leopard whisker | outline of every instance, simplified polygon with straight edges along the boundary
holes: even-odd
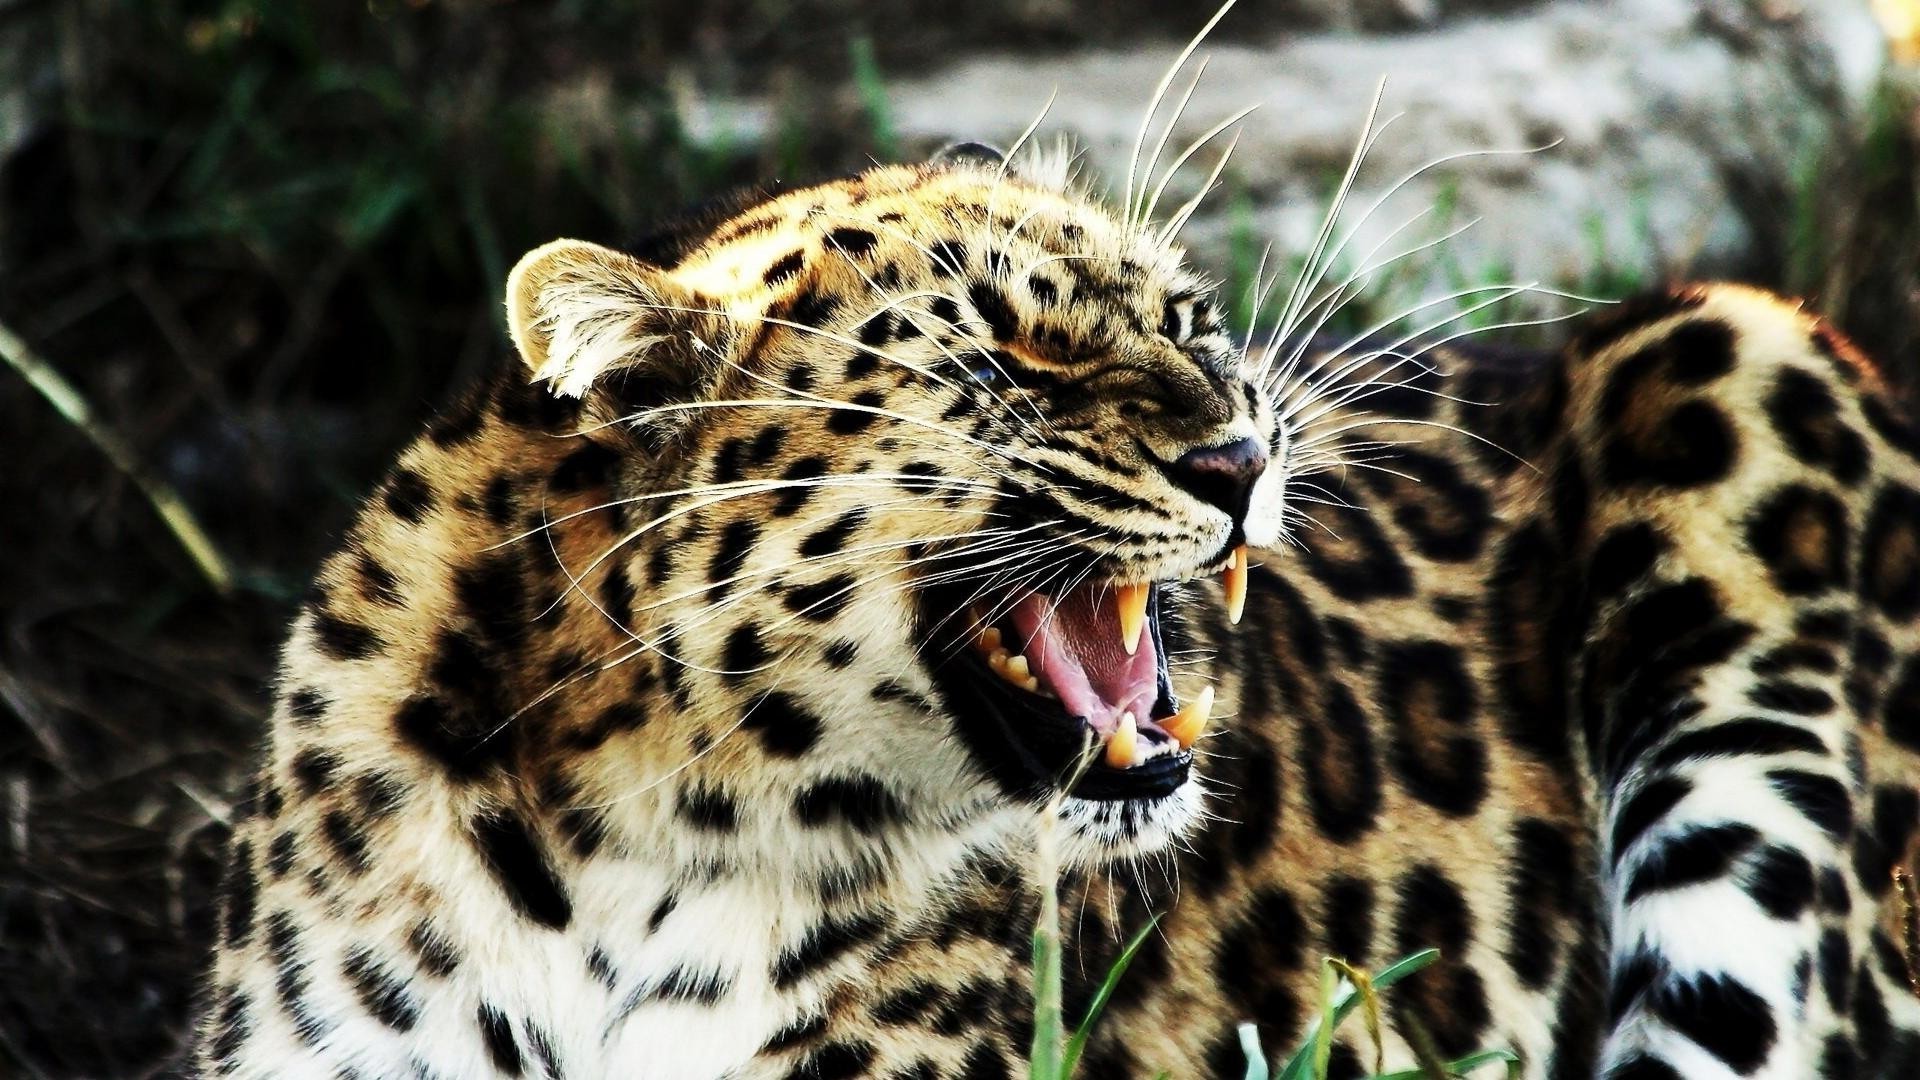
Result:
[[[737,676],[757,673],[773,667],[778,661],[771,659],[761,667],[738,671],[718,669],[694,662],[682,655],[671,653],[659,645],[660,640],[681,640],[690,632],[701,628],[726,614],[729,609],[752,598],[754,593],[735,593],[720,601],[708,604],[682,618],[672,620],[659,629],[651,641],[632,634],[637,642],[647,645],[664,660],[692,671],[721,676]],[[942,558],[936,554],[917,559],[908,560],[875,574],[880,577],[909,568],[918,563]],[[910,541],[895,546],[901,548],[911,546]]]
[[[993,357],[991,351],[980,346],[974,336],[959,325],[924,310],[904,306],[906,300],[925,297],[944,299],[958,307],[962,305],[958,297],[940,290],[923,290],[893,298],[855,261],[850,260],[871,289],[885,302],[880,310],[859,321],[863,323],[885,312],[897,309],[949,362],[959,365],[959,359],[937,333],[929,333],[927,327],[920,321],[922,317],[968,341],[1005,377],[1013,381]],[[965,392],[962,388],[933,369],[915,364],[857,339],[806,324],[762,315],[760,321],[809,333],[860,350],[929,378],[957,392]],[[836,217],[880,229],[914,247],[936,264],[946,266],[956,277],[964,271],[947,257],[924,244],[907,232],[866,216],[841,214]],[[1003,410],[1015,416],[1032,437],[1032,429],[1014,408],[991,387],[986,387],[987,392]],[[1045,423],[1045,418],[1033,407],[1034,417]],[[728,360],[729,365],[744,371],[738,364]]]
[[[1059,92],[1057,85],[1050,93],[1039,111],[1002,155],[1002,159],[998,168],[999,178],[1004,178],[1011,169],[1013,163],[1051,113],[1053,107],[1057,100]]]
[[[1038,468],[1034,463],[1007,449],[898,411],[875,406],[861,405],[810,394],[802,398],[732,399],[671,403],[650,407],[634,415],[641,416],[715,409],[752,408],[803,408],[830,411],[853,411],[879,416],[944,435],[1002,458]]]
[[[794,487],[862,486],[868,480],[880,481],[880,476],[865,477],[858,474],[836,474],[832,476],[789,481],[772,482],[745,490],[729,491],[716,497],[677,506],[629,531],[587,566],[581,576],[591,576],[606,559],[648,532],[670,521],[731,499]],[[920,479],[917,474],[894,474],[898,477],[918,483]],[[526,533],[546,532],[554,522],[545,522],[541,527]]]
[[[971,633],[956,637],[946,648],[950,651],[960,648],[986,626],[996,622],[1026,597],[1042,591],[1073,563],[1073,553],[1063,545],[1058,545],[1037,556],[1020,556],[1024,571],[1011,577],[992,576],[980,582],[969,599],[937,622],[920,645],[915,646],[916,655],[921,655],[940,635],[941,630],[963,613],[970,613],[977,607],[982,594],[991,588],[999,594],[999,599],[970,624]]]
[[[901,540],[878,541],[850,546],[830,555],[785,561],[771,566],[745,570],[718,581],[707,582],[635,608],[636,613],[656,610],[691,599],[714,590],[750,582],[759,577],[784,582],[801,570],[816,571],[833,567],[845,562],[862,562],[869,556],[931,544],[982,539],[1003,540],[1047,527],[1042,524],[1006,529],[980,529]],[[895,573],[923,562],[951,558],[981,549],[974,548],[949,551],[888,565],[882,575]],[[896,500],[876,505],[876,509],[895,507],[914,500]],[[919,507],[915,512],[940,512],[940,508]]]
[[[768,314],[751,315],[720,308],[654,303],[634,303],[636,309],[665,313],[702,315],[726,320],[731,323],[750,323],[776,326],[816,336],[863,352],[930,378],[939,378],[936,373],[872,345],[827,329]],[[568,435],[589,433],[622,421],[615,419]],[[696,345],[704,349],[717,352],[711,344],[696,339]]]
[[[1045,207],[1036,206],[1017,219],[1002,239],[1002,247],[1010,246],[1033,220],[1039,217]]]
[[[1048,564],[1044,563],[1035,566],[1030,563],[1064,553],[1070,555],[1076,547],[1075,541],[1084,534],[1084,530],[1075,530],[1056,538],[1033,559],[1017,553],[995,562],[1005,564],[1013,564],[1022,560],[1029,560],[1029,565],[1015,567],[1028,572],[1009,577],[999,573],[990,574],[980,581],[971,595],[956,609],[956,613],[972,611],[983,593],[990,589],[1000,590],[1003,594],[987,611],[984,617],[974,622],[970,628],[976,633],[1011,609],[1025,594],[1016,595],[1018,586],[1038,576]]]
[[[992,484],[963,477],[929,477],[916,473],[847,473],[788,479],[747,479],[686,486],[671,489],[651,491],[606,501],[545,520],[541,525],[517,533],[479,550],[486,551],[498,550],[538,533],[583,517],[625,506],[631,506],[650,501],[735,490],[740,495],[755,494],[801,488],[910,482],[918,486],[936,486],[949,491],[988,494],[997,490]]]
[[[1319,491],[1327,497],[1323,498],[1289,491],[1289,499],[1316,505],[1322,505],[1351,510],[1361,510],[1362,508],[1351,502],[1341,498],[1334,492],[1316,483],[1303,483],[1299,485],[1309,490]]]
[[[967,541],[970,546],[941,550],[891,564],[885,573],[898,573],[926,563],[949,562],[975,555],[1008,552],[992,562],[1027,560],[1059,544],[1056,537],[1020,538],[1057,524],[1050,520],[1014,529],[974,530],[942,537],[925,537],[866,545],[828,556],[786,562],[770,569],[781,574],[803,568],[812,572],[844,561],[863,561],[866,556],[882,551],[905,549],[934,543]],[[903,582],[903,588],[919,588],[951,580],[962,580],[981,571],[983,565],[970,563]],[[698,624],[683,621],[674,626],[676,632]],[[696,595],[715,585],[708,585],[692,591],[689,595]],[[737,593],[722,604],[742,599]]]
[[[1528,469],[1537,473],[1541,471],[1537,466],[1495,442],[1452,424],[1436,421],[1380,416],[1368,416],[1356,419],[1331,434],[1367,427],[1387,425],[1433,428],[1456,434],[1482,444],[1498,452],[1512,457]]]
[[[958,553],[947,552],[887,565],[855,580],[833,594],[804,608],[792,612],[775,621],[765,624],[766,630],[777,630],[803,619],[806,613],[834,598],[902,573],[921,563],[956,558]],[[743,600],[744,596],[736,596],[718,605],[697,620],[677,622],[673,625],[674,632],[679,633],[694,629],[717,616],[728,603]],[[861,554],[870,554],[891,550],[899,550],[915,546],[915,541],[870,546]],[[1015,546],[1016,550],[1005,558],[1027,558],[1030,547]],[[992,550],[994,545],[982,545],[980,550]],[[921,581],[911,582],[914,587],[921,587]],[[748,672],[730,672],[726,674],[745,674]],[[782,569],[794,569],[790,566]]]
[[[1256,266],[1251,285],[1244,295],[1250,311],[1249,331],[1239,343],[1236,368],[1244,378],[1252,379],[1257,368],[1248,367],[1249,356],[1259,336],[1253,321],[1264,308],[1281,275],[1277,272],[1269,278],[1267,268],[1272,256],[1274,244],[1270,241],[1263,246]],[[1263,349],[1262,355],[1263,361],[1268,350]]]
[[[1426,351],[1425,347],[1408,356],[1397,351],[1405,344],[1445,324],[1511,298],[1525,288],[1502,284],[1471,287],[1422,301],[1387,318],[1377,320],[1319,358],[1307,372],[1292,379],[1294,385],[1284,398],[1290,414],[1330,388],[1335,387],[1350,373],[1370,363],[1390,356],[1413,360]],[[1352,351],[1383,330],[1424,310],[1443,304],[1450,304],[1464,297],[1487,292],[1500,294],[1466,311],[1457,311],[1424,327],[1417,328],[1388,343],[1371,347],[1358,353]]]
[[[777,326],[820,337],[857,350],[902,367],[956,389],[955,385],[931,369],[918,365],[899,356],[845,335],[808,324],[769,315],[749,316],[718,309],[656,304],[636,305],[645,309],[666,312],[702,314],[724,318],[734,322],[751,321]],[[661,411],[672,411],[663,406],[616,418],[584,428],[567,436],[587,434],[615,425],[640,422]],[[956,358],[935,335],[926,335],[930,341],[934,341],[951,361]],[[753,375],[728,358],[722,357],[723,361],[735,369]],[[961,328],[943,320],[938,321],[965,337]],[[697,345],[718,355],[718,351],[704,342],[695,341]],[[995,393],[995,397],[1003,408],[1010,408]],[[927,250],[909,237],[908,241]],[[928,250],[929,258],[938,258]],[[920,324],[915,320],[915,326],[920,329]],[[934,293],[940,297],[948,294]],[[928,313],[927,318],[936,318]]]
[[[1156,242],[1163,246],[1171,243],[1187,222],[1213,190],[1220,176],[1237,148],[1242,132],[1236,131],[1217,159],[1210,173],[1197,191],[1167,222],[1156,237]]]
[[[1338,384],[1341,378],[1373,361],[1390,356],[1399,356],[1402,347],[1442,326],[1537,288],[1537,282],[1526,285],[1485,285],[1456,290],[1420,302],[1392,317],[1378,320],[1329,352],[1283,399],[1285,407],[1276,409],[1280,414],[1290,419]],[[1498,294],[1429,324],[1408,331],[1392,341],[1357,354],[1350,352],[1388,327],[1432,307],[1453,303],[1461,298],[1487,292]],[[1339,365],[1330,374],[1318,374],[1334,363]],[[1428,350],[1422,347],[1413,357]]]
[[[1388,475],[1418,484],[1422,482],[1419,478],[1407,473],[1392,469],[1367,460],[1342,460],[1336,463],[1332,463],[1329,467],[1365,469]],[[1356,506],[1351,509],[1369,512],[1364,508]]]
[[[1299,276],[1290,290],[1277,323],[1282,337],[1290,334],[1295,322],[1297,312],[1311,290],[1317,287],[1320,276],[1319,261],[1337,226],[1338,220],[1363,161],[1380,134],[1399,117],[1390,118],[1376,129],[1375,125],[1385,88],[1385,80],[1383,76],[1377,83],[1357,141],[1346,168],[1303,263]]]
[[[1403,390],[1464,406],[1479,407],[1490,403],[1470,400],[1432,387],[1421,386],[1416,381],[1423,374],[1432,373],[1435,369],[1422,367],[1419,374],[1410,375],[1403,379],[1366,379],[1337,388],[1326,396],[1321,407],[1313,416],[1300,424],[1298,430],[1302,432],[1325,416],[1338,409],[1349,406],[1386,392]],[[1397,367],[1413,358],[1408,357],[1393,366]]]
[[[1390,326],[1437,305],[1451,303],[1477,294],[1491,292],[1501,294],[1452,313],[1425,326],[1407,332],[1380,349],[1382,353],[1395,351],[1445,325],[1521,295],[1536,295],[1585,303],[1603,303],[1607,301],[1533,282],[1523,283],[1488,283],[1456,290],[1420,301],[1390,316],[1379,319],[1372,325],[1356,334],[1332,353],[1339,356]],[[1420,353],[1466,336],[1496,329],[1549,324],[1576,316],[1583,312],[1573,312],[1558,316],[1472,328],[1424,346]]]
[[[1043,553],[1058,540],[1054,537],[1029,535],[1057,525],[1059,521],[1045,521],[1017,528],[979,530],[942,537],[917,537],[911,540],[885,544],[857,551],[850,549],[844,554],[850,559],[879,550],[906,549],[940,542],[955,543],[965,542],[965,546],[944,548],[898,563],[895,569],[905,569],[932,563],[947,563],[982,554],[1009,553],[986,563],[968,563],[911,580],[906,584],[917,588],[934,581],[962,580],[1000,562],[1016,560],[1037,552]],[[816,570],[840,560],[840,555],[792,561],[780,565],[785,569],[804,566],[807,570]]]
[[[1287,419],[1294,422],[1296,432],[1303,432],[1329,412],[1378,393],[1398,388],[1404,388],[1425,392],[1436,398],[1456,400],[1439,391],[1418,386],[1416,381],[1425,376],[1439,374],[1438,369],[1421,361],[1423,353],[1409,354],[1382,352],[1368,352],[1362,359],[1362,363],[1391,359],[1391,363],[1375,375],[1349,382],[1335,382],[1300,400],[1298,413],[1289,415]],[[1399,368],[1413,366],[1414,372],[1398,378],[1392,377]],[[1304,411],[1311,407],[1313,411],[1309,415]]]
[[[1402,232],[1433,212],[1429,206],[1408,217],[1370,248],[1359,267],[1301,313],[1303,318],[1324,307],[1312,326],[1296,333],[1294,345],[1287,352],[1286,365],[1274,380],[1276,384],[1288,378],[1313,340],[1331,320],[1360,294],[1363,288],[1373,277],[1399,262],[1434,249],[1458,237],[1478,222],[1477,218],[1440,235],[1377,262],[1372,261],[1376,254]],[[1267,356],[1270,362],[1277,349],[1280,327],[1277,321],[1268,340]]]
[[[1318,410],[1297,426],[1302,433],[1318,420],[1343,404],[1379,392],[1380,387],[1361,393],[1344,388],[1335,388],[1332,392],[1316,388],[1316,392],[1308,394],[1290,405],[1287,412],[1289,418],[1310,405],[1319,405]],[[1414,361],[1422,354],[1472,334],[1493,330],[1553,323],[1576,316],[1577,312],[1547,318],[1528,320],[1510,320],[1485,327],[1469,328],[1423,346],[1419,352],[1402,358],[1387,370],[1409,361]],[[1557,294],[1559,290],[1535,289],[1531,286],[1513,287],[1504,295],[1481,303],[1457,315],[1439,321],[1430,326],[1410,333],[1394,344],[1393,348],[1449,322],[1524,292],[1533,291]],[[1381,350],[1360,357],[1356,363],[1364,363],[1384,355],[1400,356],[1401,354]],[[1533,466],[1506,449],[1482,437],[1482,441],[1532,468]],[[1465,435],[1470,434],[1450,425],[1441,425]],[[1438,397],[1461,401],[1448,395],[1432,392]],[[1369,383],[1355,384],[1361,390],[1367,390]],[[1302,440],[1309,445],[1322,437]]]
[[[1201,57],[1195,68],[1194,74],[1168,120],[1161,128],[1151,154],[1146,163],[1145,174],[1142,179],[1142,202],[1137,224],[1130,214],[1128,220],[1129,227],[1143,227],[1151,221],[1151,214],[1158,195],[1185,157],[1169,168],[1167,175],[1151,196],[1146,196],[1145,187],[1152,182],[1161,157],[1179,121],[1184,115],[1212,57]]]
[[[1202,42],[1233,7],[1237,0],[1226,0],[1185,46],[1157,83],[1151,96],[1147,111],[1142,117],[1130,154],[1123,204],[1124,220],[1129,228],[1137,228],[1134,195],[1141,153],[1145,143],[1147,132],[1159,111],[1168,89]]]
[[[1361,231],[1365,225],[1390,199],[1417,179],[1437,168],[1472,158],[1514,155],[1523,156],[1544,152],[1558,145],[1559,139],[1541,146],[1516,150],[1500,149],[1480,149],[1456,152],[1429,159],[1405,173],[1388,186],[1361,214],[1359,218],[1345,233],[1341,240],[1326,256],[1325,267],[1330,267],[1333,261]],[[1470,227],[1475,222],[1469,221],[1466,227]]]
[[[1347,230],[1340,243],[1327,253],[1325,266],[1313,276],[1316,281],[1324,274],[1324,269],[1331,266],[1332,262],[1359,233],[1365,223],[1394,195],[1420,176],[1433,169],[1452,162],[1478,156],[1492,156],[1506,154],[1529,154],[1551,149],[1556,142],[1544,146],[1515,151],[1511,150],[1477,150],[1454,153],[1429,160],[1406,173],[1387,188],[1362,214],[1359,221]],[[1346,194],[1351,185],[1351,176],[1356,171],[1359,160],[1377,139],[1378,132],[1370,138],[1364,133],[1371,129],[1373,112],[1377,110],[1378,96],[1384,89],[1384,83],[1376,90],[1376,100],[1363,131],[1362,145],[1356,149],[1356,157],[1350,165],[1349,177],[1343,180],[1342,189],[1335,199],[1336,208],[1344,205]],[[1297,305],[1290,304],[1289,316],[1281,320],[1276,326],[1276,337],[1290,336],[1297,323],[1298,316],[1305,313],[1298,311]],[[1413,254],[1454,238],[1476,222],[1471,222],[1430,243],[1414,249],[1406,254]],[[1330,226],[1339,217],[1337,209],[1330,214],[1326,224]],[[1303,349],[1310,335],[1304,335],[1300,344],[1295,350]],[[1338,287],[1328,295],[1339,296],[1343,289]],[[1379,127],[1382,132],[1391,119]],[[1410,220],[1415,220],[1424,215],[1424,211]],[[1318,258],[1318,248],[1310,260]],[[1315,303],[1316,308],[1324,299]],[[1303,272],[1303,282],[1307,278]],[[1327,314],[1337,309],[1338,305]]]
[[[1399,455],[1383,450],[1364,455],[1349,455],[1342,448],[1320,454],[1301,464],[1295,474],[1297,478],[1302,478],[1320,475],[1331,471],[1368,466],[1378,462],[1398,460]],[[1304,498],[1304,502],[1334,505],[1323,500]],[[1364,509],[1358,505],[1339,504],[1351,509]],[[1404,444],[1395,442],[1396,447]]]
[[[1051,112],[1058,96],[1058,88],[1054,87],[1040,110],[1022,131],[1011,146],[1002,154],[1000,162],[996,169],[994,181],[988,191],[986,234],[991,239],[991,225],[1001,185],[1009,174],[1013,161]],[[1002,242],[1009,241],[1017,234],[1018,229],[1010,230]],[[1034,213],[1039,212],[1036,206]]]

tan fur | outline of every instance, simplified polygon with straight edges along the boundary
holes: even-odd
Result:
[[[1058,183],[979,164],[885,168],[757,203],[646,261],[581,241],[558,240],[524,256],[507,281],[507,325],[521,360],[399,455],[292,628],[254,813],[241,826],[200,1060],[210,1073],[239,1076],[1008,1076],[1025,1071],[1035,829],[1059,832],[1070,1005],[1081,1008],[1123,939],[1161,917],[1089,1050],[1087,1076],[1238,1074],[1237,1021],[1254,1021],[1276,1059],[1302,1037],[1324,954],[1373,968],[1430,943],[1444,959],[1393,994],[1383,1065],[1406,1068],[1419,1030],[1449,1054],[1504,1045],[1532,1076],[1659,1054],[1720,1067],[1650,1009],[1604,1023],[1604,987],[1641,934],[1668,964],[1747,979],[1775,1028],[1752,1075],[1805,1076],[1853,1022],[1824,998],[1794,1014],[1793,963],[1833,929],[1852,946],[1844,976],[1880,993],[1899,1033],[1920,1028],[1920,1006],[1875,965],[1871,928],[1892,926],[1894,900],[1849,867],[1875,865],[1875,808],[1912,795],[1920,765],[1879,713],[1920,650],[1920,630],[1835,587],[1810,601],[1775,578],[1825,564],[1840,540],[1810,517],[1772,565],[1750,523],[1787,482],[1834,494],[1857,541],[1878,493],[1916,483],[1920,467],[1866,416],[1883,393],[1856,352],[1780,300],[1723,286],[1673,294],[1556,360],[1502,376],[1457,352],[1417,379],[1383,356],[1335,383],[1262,381],[1221,329],[1181,252]],[[1215,686],[1220,704],[1190,781],[1172,796],[1121,804],[1010,792],[952,709],[948,654],[996,592],[946,587],[1061,588],[1073,576],[1162,584],[1180,701]],[[1747,895],[1753,866],[1648,900],[1622,895],[1652,856],[1611,861],[1622,808],[1664,776],[1651,761],[1671,740],[1758,713],[1766,658],[1826,656],[1787,689],[1833,699],[1832,711],[1776,719],[1814,744],[1773,759],[1685,758],[1689,794],[1662,829],[1744,822],[1838,880],[1850,913],[1809,905],[1770,922]],[[1615,714],[1623,695],[1719,622],[1656,649],[1625,633],[1650,597],[1698,582],[1738,642],[1678,674],[1656,710]],[[1835,482],[1770,419],[1770,394],[1797,372],[1835,400],[1826,439],[1860,439],[1862,475]],[[1276,455],[1242,520],[1169,480],[1168,462],[1245,437]],[[1610,455],[1671,453],[1682,472],[1703,441],[1674,434],[1688,402],[1726,421],[1740,451],[1709,483],[1609,478]],[[1832,838],[1767,787],[1763,767],[1835,782],[1859,831]],[[1882,636],[1890,658],[1857,695],[1845,683],[1870,647],[1800,639],[1821,605]],[[1603,550],[1642,524],[1660,545],[1618,590],[1583,607]],[[1247,618],[1230,626],[1213,577],[1242,537],[1256,546]],[[1847,560],[1848,571],[1890,583],[1919,559],[1910,528]],[[1685,715],[1611,776],[1607,754],[1663,710]],[[1690,372],[1696,342],[1725,332],[1726,371]],[[1339,400],[1341,389],[1397,381],[1428,397]],[[1382,470],[1340,450],[1378,440],[1404,443]],[[1346,1031],[1336,1068],[1373,1068],[1365,1041]],[[1734,943],[1695,900],[1759,928]]]

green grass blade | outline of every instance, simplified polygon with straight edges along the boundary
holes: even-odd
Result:
[[[1431,965],[1440,958],[1437,949],[1426,949],[1402,958],[1383,970],[1372,979],[1375,991],[1385,990],[1401,980]],[[1279,1080],[1309,1080],[1312,1076],[1312,1056],[1321,1021],[1316,1019],[1314,1031],[1310,1032],[1306,1041],[1291,1057],[1279,1074]],[[1351,989],[1334,1003],[1329,1030],[1336,1028],[1357,1005],[1359,998],[1357,989]]]
[[[1251,1023],[1243,1023],[1238,1026],[1238,1033],[1242,1049],[1247,1061],[1247,1068],[1244,1080],[1269,1080],[1269,1071],[1263,1048],[1260,1042],[1257,1026]]]
[[[853,81],[857,95],[867,115],[874,149],[880,161],[893,161],[899,159],[899,145],[893,121],[890,102],[871,39],[860,35],[849,43]]]
[[[1322,963],[1318,995],[1319,1016],[1311,1042],[1311,1075],[1317,1078],[1325,1077],[1329,1066],[1333,1031],[1337,1022],[1334,1016],[1334,1002],[1339,990],[1341,976],[1330,960]],[[1363,989],[1359,983],[1354,982],[1356,990]]]
[[[1463,1077],[1474,1069],[1497,1062],[1505,1063],[1508,1078],[1517,1078],[1521,1072],[1518,1054],[1505,1050],[1488,1050],[1466,1056],[1441,1066],[1447,1077]],[[1372,1075],[1368,1080],[1425,1080],[1429,1074],[1421,1067],[1389,1073]]]
[[[126,439],[102,421],[78,389],[7,327],[0,324],[0,361],[13,368],[67,421],[81,433],[137,486],[211,587],[222,594],[231,591],[236,580],[236,571],[176,489],[154,470],[147,467]]]
[[[1049,931],[1044,922],[1033,938],[1034,1017],[1035,1025],[1029,1060],[1031,1080],[1066,1080],[1067,1074],[1062,1068],[1062,1046],[1063,1026],[1060,989],[1061,979],[1061,958],[1057,933]]]
[[[1062,1077],[1071,1077],[1090,1036],[1094,1025],[1134,957],[1149,936],[1157,927],[1160,917],[1156,913],[1132,938],[1109,968],[1103,981],[1089,1004],[1086,1014],[1067,1046],[1062,1061]]]

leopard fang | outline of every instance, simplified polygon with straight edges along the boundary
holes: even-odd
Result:
[[[1106,741],[1104,758],[1108,766],[1117,769],[1127,769],[1133,765],[1138,737],[1136,719],[1131,711],[1122,715],[1116,728]]]
[[[1146,612],[1150,589],[1149,583],[1117,585],[1115,589],[1115,598],[1122,643],[1129,656],[1136,654],[1146,622]]]
[[[1196,697],[1171,716],[1157,722],[1159,727],[1174,738],[1183,750],[1191,748],[1205,731],[1208,724],[1215,699],[1215,689],[1211,684],[1202,688]]]
[[[1248,589],[1248,553],[1246,545],[1241,545],[1231,554],[1224,576],[1225,596],[1230,622],[1235,625],[1239,623],[1244,612]]]

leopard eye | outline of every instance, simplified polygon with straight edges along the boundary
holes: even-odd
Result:
[[[1163,301],[1162,317],[1159,331],[1162,336],[1177,346],[1185,345],[1194,338],[1210,331],[1212,310],[1211,299],[1207,295],[1185,294],[1169,297]]]
[[[1162,336],[1177,344],[1181,341],[1185,331],[1183,322],[1180,302],[1169,298],[1163,305],[1162,321],[1158,331]]]
[[[984,385],[993,383],[1001,377],[1001,373],[997,367],[991,364],[987,364],[970,371],[971,378],[976,382]]]
[[[1203,296],[1194,300],[1191,306],[1189,327],[1192,332],[1197,334],[1205,331],[1210,328],[1212,308],[1210,299]]]

